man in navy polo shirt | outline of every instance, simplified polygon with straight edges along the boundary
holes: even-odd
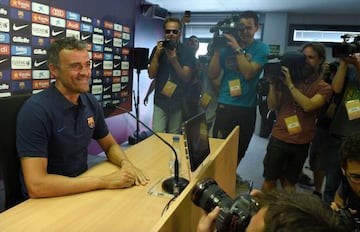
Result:
[[[91,77],[91,64],[85,44],[72,37],[57,39],[47,49],[49,71],[56,78],[56,82],[47,89],[31,97],[23,106],[18,114],[17,127],[17,148],[22,167],[24,194],[31,198],[51,197],[67,195],[99,189],[109,189],[124,188],[136,185],[145,185],[148,181],[148,177],[130,162],[107,128],[102,110],[95,97],[89,93],[89,81]],[[91,139],[95,139],[106,153],[108,160],[119,167],[118,171],[108,174],[84,177],[79,175],[87,171],[87,148]]]

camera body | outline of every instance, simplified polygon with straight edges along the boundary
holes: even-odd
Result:
[[[171,40],[164,40],[160,41],[165,49],[167,49],[174,50],[172,49],[176,48],[176,44],[175,41]]]
[[[244,26],[244,25],[239,23],[239,19],[240,19],[238,15],[234,15],[218,22],[217,23],[216,25],[210,28],[210,33],[220,32],[233,35],[235,37],[237,37],[238,31],[239,31],[243,30]],[[213,39],[213,43],[215,47],[225,47],[227,44],[227,39],[221,34],[219,35],[214,37]]]
[[[338,212],[346,228],[351,232],[356,232],[360,231],[360,212],[356,213],[358,214],[353,214],[346,208],[341,208]]]
[[[192,200],[194,204],[202,208],[208,213],[212,211],[216,206],[220,206],[220,212],[216,220],[216,227],[219,232],[241,232],[245,231],[249,223],[252,216],[255,215],[259,208],[259,204],[248,194],[239,196],[233,200],[219,187],[214,179],[210,178],[205,178],[197,183],[192,192]]]
[[[267,78],[271,78],[275,80],[283,77],[282,70],[282,66],[286,66],[289,69],[291,77],[293,82],[299,82],[297,81],[304,79],[303,70],[305,66],[306,57],[305,56],[302,52],[298,51],[290,51],[285,53],[284,54],[284,55],[279,57],[280,61],[278,62],[266,63],[264,66],[264,77]]]
[[[343,39],[343,43],[334,45],[332,48],[332,56],[336,58],[339,57],[348,57],[356,53],[360,53],[360,34],[346,34],[340,37]],[[353,38],[353,40],[352,42],[348,42],[349,38]]]
[[[209,55],[199,55],[198,58],[200,64],[207,65],[209,62],[211,58]]]

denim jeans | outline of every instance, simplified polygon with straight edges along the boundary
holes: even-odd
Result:
[[[335,193],[339,186],[341,181],[342,175],[340,165],[340,151],[341,145],[343,140],[341,138],[337,137],[331,136],[331,140],[327,144],[329,147],[329,152],[327,158],[326,180],[325,188],[323,196],[324,196],[324,201],[328,204],[330,205],[334,200]]]

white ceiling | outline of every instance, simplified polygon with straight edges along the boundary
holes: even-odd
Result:
[[[353,23],[359,24],[360,20],[360,0],[147,0],[146,2],[157,5],[168,10],[170,13],[179,13],[189,9],[192,12],[235,12],[249,10],[253,10],[259,12],[277,12],[300,13],[336,14],[352,14],[359,15],[359,21]]]

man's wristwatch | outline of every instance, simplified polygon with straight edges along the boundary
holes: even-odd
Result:
[[[239,48],[235,50],[235,54],[237,55],[241,55],[244,54],[245,56],[246,52],[244,49],[240,48]]]

